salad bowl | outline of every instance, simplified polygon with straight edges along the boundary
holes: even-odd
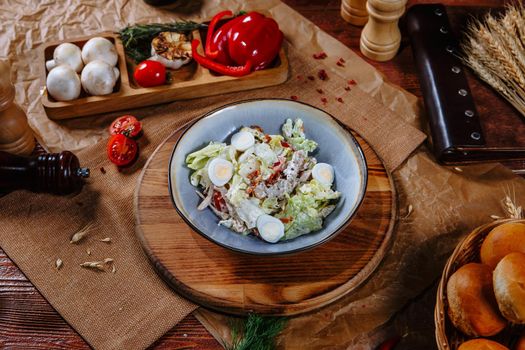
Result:
[[[173,150],[169,166],[169,191],[174,205],[179,214],[192,229],[211,241],[228,249],[239,252],[260,255],[280,255],[303,251],[323,244],[338,234],[348,225],[358,209],[366,193],[367,179],[367,165],[362,149],[349,131],[327,112],[304,103],[281,99],[256,99],[229,104],[214,110],[197,119],[182,133]],[[210,209],[197,210],[201,199],[196,193],[196,189],[190,182],[191,169],[187,167],[185,162],[187,155],[207,145],[211,141],[228,142],[232,136],[244,126],[258,125],[268,134],[279,134],[286,119],[303,119],[306,137],[318,143],[318,147],[312,154],[318,161],[331,164],[335,174],[334,188],[342,194],[333,212],[325,218],[321,229],[295,238],[274,243],[268,243],[255,236],[239,234],[226,227],[218,225],[219,219]]]

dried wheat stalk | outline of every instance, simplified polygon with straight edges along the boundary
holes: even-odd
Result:
[[[525,117],[525,7],[520,2],[508,5],[504,14],[499,17],[489,13],[481,20],[474,19],[469,23],[466,38],[462,45],[464,55],[461,59],[478,74],[480,78],[490,85],[514,106]]]

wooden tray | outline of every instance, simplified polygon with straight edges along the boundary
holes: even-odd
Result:
[[[168,189],[168,166],[172,151],[181,132],[176,132],[157,148],[145,166],[139,179],[134,201],[137,234],[148,256],[163,279],[180,294],[203,306],[234,314],[245,314],[251,312],[272,315],[295,315],[316,309],[335,301],[359,287],[378,266],[388,250],[396,220],[396,198],[392,181],[378,157],[366,142],[354,132],[364,152],[368,165],[368,184],[366,196],[357,214],[349,226],[332,240],[311,250],[282,257],[262,257],[233,252],[212,243],[188,227],[173,206]]]
[[[83,92],[76,100],[61,102],[52,98],[45,89],[42,98],[42,103],[49,118],[54,119],[65,119],[140,107],[180,100],[195,98],[276,85],[285,82],[288,76],[288,61],[284,49],[281,49],[278,57],[271,68],[254,72],[246,76],[237,78],[228,76],[218,75],[199,65],[193,60],[178,70],[169,70],[171,79],[170,84],[149,88],[142,88],[135,83],[133,78],[134,62],[127,60],[122,43],[117,34],[106,32],[97,35],[51,43],[45,46],[41,55],[41,63],[45,72],[41,83],[45,85],[48,73],[45,67],[45,61],[52,59],[55,47],[64,42],[71,42],[82,48],[86,41],[95,36],[101,36],[107,38],[115,44],[119,58],[117,65],[120,71],[120,77],[112,94],[101,96],[91,96]],[[202,41],[199,30],[195,30],[192,37],[201,40],[199,51],[203,55]]]

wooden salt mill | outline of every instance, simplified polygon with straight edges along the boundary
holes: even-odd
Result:
[[[35,141],[33,133],[28,124],[26,115],[22,109],[13,102],[15,97],[15,88],[10,79],[11,73],[10,67],[8,63],[4,61],[0,61],[0,151],[3,151],[19,155],[30,155],[35,147]]]
[[[368,0],[366,7],[369,15],[369,19],[362,31],[360,41],[360,49],[363,55],[371,59],[378,61],[387,61],[394,57],[400,47],[401,35],[398,25],[399,19],[405,11],[405,6],[408,0]]]
[[[343,19],[353,25],[358,26],[363,26],[367,23],[368,19],[368,13],[366,8],[366,4],[367,0],[341,0],[341,15]]]

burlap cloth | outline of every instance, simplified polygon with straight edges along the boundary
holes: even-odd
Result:
[[[289,349],[355,348],[370,349],[383,335],[376,330],[437,277],[447,256],[459,238],[471,228],[488,220],[490,214],[500,214],[500,201],[505,191],[512,190],[518,198],[525,193],[525,183],[500,166],[471,167],[460,172],[438,166],[423,149],[402,163],[423,140],[423,134],[418,130],[420,110],[415,97],[384,82],[380,74],[351,51],[279,1],[249,1],[193,2],[170,11],[151,8],[140,0],[94,1],[71,0],[23,5],[7,1],[0,6],[0,21],[5,29],[0,35],[0,56],[8,57],[14,67],[18,102],[27,109],[30,123],[50,150],[74,149],[83,165],[91,168],[92,176],[82,193],[74,197],[56,197],[19,191],[1,199],[0,245],[52,305],[96,349],[140,349],[148,346],[196,307],[167,288],[154,272],[134,235],[132,197],[140,169],[160,142],[186,122],[221,104],[249,98],[266,97],[296,98],[327,110],[366,138],[384,160],[389,170],[394,171],[402,217],[410,203],[414,209],[412,215],[401,219],[392,249],[375,275],[355,293],[322,310],[292,320],[279,341],[281,347]],[[171,21],[174,17],[207,18],[225,7],[233,10],[250,9],[266,9],[277,19],[287,39],[286,45],[291,65],[290,80],[280,86],[135,110],[131,112],[143,119],[145,135],[140,142],[140,160],[131,168],[119,173],[105,158],[106,124],[119,113],[55,123],[46,118],[39,99],[43,62],[38,61],[38,50],[44,41],[82,36],[119,28],[129,23]],[[228,340],[228,322],[225,316],[200,309],[196,315],[215,336]],[[107,258],[115,259],[116,273],[102,273],[79,268],[81,262]],[[69,244],[70,236],[89,222],[95,227],[79,245]],[[323,61],[314,60],[311,55],[322,50],[330,56]],[[316,76],[319,69],[326,69],[330,79],[321,82]],[[350,78],[358,82],[350,91],[344,90]],[[54,267],[57,257],[63,260],[64,266],[57,271]],[[345,68],[334,63],[341,57],[346,60]],[[112,237],[110,245],[97,240],[104,237]]]

